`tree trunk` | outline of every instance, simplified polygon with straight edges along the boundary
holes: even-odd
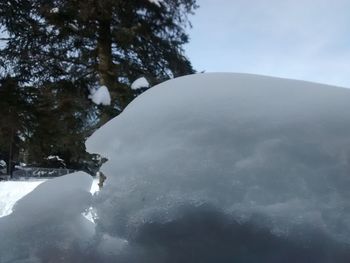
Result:
[[[111,38],[111,28],[110,30],[111,25],[109,20],[99,20],[98,41],[97,45],[98,57],[98,71],[101,85],[104,85],[112,89],[116,81],[115,80],[114,64],[112,60],[112,52],[111,47],[112,43]]]
[[[11,132],[10,136],[11,136],[9,143],[9,151],[8,158],[7,169],[7,173],[10,177],[11,178],[12,178],[12,174],[13,172],[12,168],[13,162],[13,151],[14,135],[14,131],[12,128]]]
[[[123,110],[130,101],[131,97],[131,90],[126,88],[123,86],[118,84],[117,77],[117,65],[114,64],[112,56],[112,44],[111,21],[107,19],[99,20],[98,37],[97,42],[98,70],[100,85],[104,85],[108,88],[112,98],[112,100],[117,99],[119,105]]]

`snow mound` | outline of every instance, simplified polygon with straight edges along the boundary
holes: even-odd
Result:
[[[26,180],[6,181],[0,182],[0,218],[8,215],[12,213],[15,203],[32,191],[39,185],[49,179],[29,179],[31,180]],[[90,193],[93,195],[99,192],[98,179],[94,179],[91,186]],[[86,215],[92,222],[91,214],[86,214]]]
[[[45,180],[34,180],[30,181],[8,181],[0,182],[0,217],[2,217],[11,214],[14,204],[20,199],[32,191]]]
[[[108,88],[105,86],[100,86],[97,90],[93,91],[92,94],[89,95],[89,99],[90,99],[97,105],[104,105],[106,106],[111,104],[111,97]]]
[[[82,172],[78,172],[72,174],[45,181],[34,190],[21,199],[15,204],[13,213],[7,217],[0,218],[0,231],[1,235],[0,246],[0,262],[31,262],[74,262],[69,256],[76,254],[79,249],[84,249],[85,244],[91,239],[94,234],[94,226],[80,214],[89,207],[91,202],[91,195],[89,191],[91,187],[92,180],[91,176]],[[55,261],[54,258],[60,258]]]
[[[146,78],[142,77],[137,79],[131,84],[131,89],[136,90],[143,88],[148,88],[150,86],[148,80],[147,82]]]
[[[130,255],[143,255],[139,259],[129,258],[125,262],[208,262],[231,262],[235,258],[240,262],[281,262],[291,256],[295,262],[307,262],[310,258],[318,262],[345,262],[350,259],[350,255],[345,248],[350,244],[349,174],[350,166],[350,90],[313,83],[244,74],[224,74],[201,74],[183,77],[168,81],[153,88],[134,100],[121,114],[93,134],[86,143],[88,151],[101,154],[110,160],[101,167],[109,182],[96,200],[100,232],[129,240]],[[193,258],[186,257],[182,251],[192,251]],[[280,244],[281,252],[276,252],[276,244]],[[238,243],[242,249],[232,250]],[[221,243],[226,237],[228,244]]]
[[[120,115],[95,132],[86,143],[88,150],[108,158],[101,168],[107,179],[102,190],[91,199],[91,177],[81,172],[47,181],[39,186],[15,205],[13,214],[0,219],[0,262],[73,262],[166,263],[219,262],[270,263],[289,262],[350,263],[350,208],[349,204],[350,172],[350,90],[313,83],[243,74],[199,74],[170,80],[151,89],[135,99]],[[80,214],[92,207],[93,213],[97,213],[96,227]]]

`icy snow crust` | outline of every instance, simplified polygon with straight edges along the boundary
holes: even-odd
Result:
[[[149,256],[150,262],[230,262],[235,259],[239,262],[289,262],[312,262],[346,262],[350,260],[349,248],[350,240],[350,90],[306,82],[242,74],[199,74],[175,79],[156,86],[132,102],[122,114],[97,131],[87,142],[89,152],[99,153],[110,159],[103,167],[103,171],[108,177],[108,184],[99,197],[98,204],[99,226],[106,233],[131,240],[142,247],[141,251]],[[194,253],[186,255],[185,251]]]
[[[156,86],[137,98],[117,117],[98,130],[87,142],[89,152],[99,153],[108,158],[102,169],[107,178],[104,188],[92,201],[98,215],[95,229],[81,216],[82,211],[91,205],[89,191],[91,182],[82,174],[69,176],[43,183],[16,205],[14,213],[0,220],[0,262],[101,262],[136,263],[251,262],[268,263],[293,262],[350,263],[350,163],[350,90],[306,82],[242,74],[199,74],[175,79]],[[47,198],[53,192],[55,198]],[[68,187],[71,179],[74,186]]]

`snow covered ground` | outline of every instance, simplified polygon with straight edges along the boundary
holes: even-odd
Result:
[[[0,217],[8,215],[12,213],[12,209],[15,203],[26,195],[31,192],[39,185],[48,179],[31,179],[29,180],[3,181],[0,181]],[[93,194],[99,190],[98,184],[98,180],[96,178],[93,182],[90,192]]]
[[[12,212],[12,209],[15,203],[24,196],[35,189],[40,184],[46,180],[38,179],[32,179],[34,180],[22,181],[0,181],[0,217],[6,216]]]

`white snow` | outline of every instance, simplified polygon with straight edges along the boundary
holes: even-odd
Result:
[[[51,9],[50,12],[51,13],[58,13],[59,12],[59,8],[57,7],[55,7]]]
[[[89,99],[91,99],[95,104],[100,105],[104,105],[106,106],[111,104],[111,97],[108,88],[105,86],[100,86],[97,90],[91,91],[93,92],[89,95]]]
[[[91,200],[88,192],[91,182],[84,174],[52,180],[39,186],[16,205],[12,215],[0,219],[0,262],[13,262],[36,257],[40,263],[58,259],[62,262],[183,262],[259,262],[263,263],[292,262],[350,262],[350,211],[349,207],[350,171],[350,90],[313,83],[244,74],[215,73],[187,76],[165,82],[147,91],[132,102],[122,113],[94,133],[85,144],[89,152],[100,154],[109,160],[102,165],[102,171],[108,178],[102,191]],[[97,214],[96,227],[80,215],[92,206]]]
[[[82,172],[78,172],[69,175],[63,176],[48,180],[36,187],[35,191],[31,192],[21,199],[15,204],[13,213],[8,216],[0,218],[0,231],[1,235],[0,246],[0,262],[42,262],[38,260],[27,260],[31,257],[37,258],[38,256],[45,257],[46,252],[50,258],[43,261],[45,262],[50,261],[59,254],[60,262],[68,262],[64,258],[70,249],[74,249],[74,244],[77,242],[85,243],[93,237],[94,233],[94,225],[81,214],[89,208],[91,201],[91,194],[88,192],[91,187],[92,180],[91,176]]]
[[[343,244],[350,244],[350,209],[345,209],[349,203],[350,138],[350,90],[312,83],[244,74],[200,74],[178,78],[165,82],[149,90],[135,100],[118,116],[93,134],[86,143],[89,152],[100,154],[108,159],[101,169],[108,178],[108,184],[101,193],[97,204],[100,227],[106,232],[120,238],[137,236],[148,224],[159,224],[165,232],[167,222],[179,222],[189,216],[188,207],[201,211],[202,207],[210,207],[237,222],[267,229],[276,237],[282,236],[291,240],[301,239],[300,247],[311,241],[308,247],[317,246],[316,232],[323,236],[322,240],[335,240]],[[324,260],[320,254],[315,256],[320,261]],[[258,262],[270,262],[266,259]],[[157,252],[153,249],[150,254]]]
[[[29,181],[6,181],[0,182],[0,217],[2,217],[10,214],[15,203],[20,199],[32,191],[40,184],[46,180],[31,180]]]
[[[150,2],[157,5],[157,6],[161,6],[159,5],[164,1],[162,0],[149,0],[149,2]]]
[[[50,161],[57,161],[61,163],[62,165],[66,166],[65,161],[63,159],[56,155],[51,155],[46,158],[46,159]]]
[[[15,203],[32,191],[39,185],[46,181],[48,179],[31,179],[29,180],[5,181],[0,181],[0,218],[8,215],[12,213]],[[98,179],[94,179],[91,186],[90,191],[91,194],[96,194],[99,190]],[[90,219],[91,217],[89,214],[88,216]]]
[[[131,85],[131,89],[136,90],[142,88],[148,88],[150,86],[149,83],[145,77],[143,77],[136,79]]]
[[[45,159],[50,160],[55,160],[59,161],[64,162],[64,160],[58,156],[55,156],[51,155],[49,156]]]

